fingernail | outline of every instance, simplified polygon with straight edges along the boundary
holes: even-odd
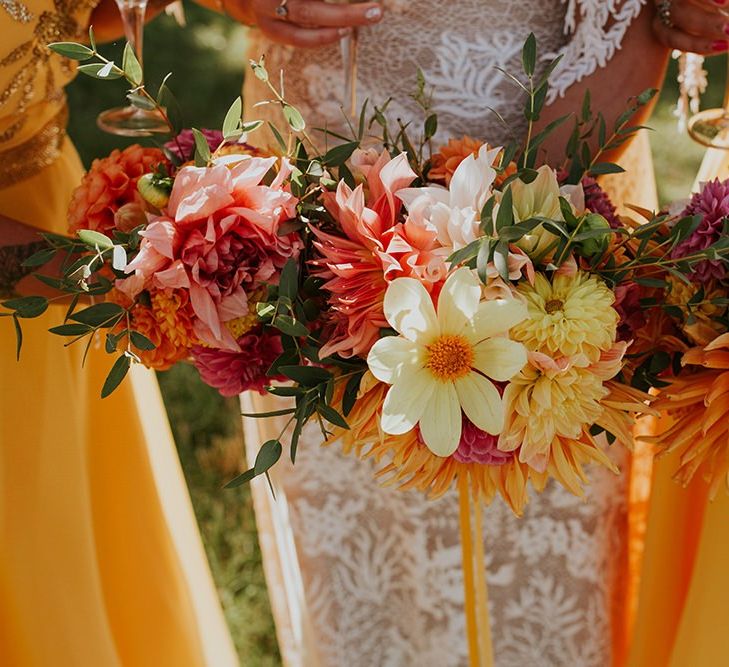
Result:
[[[729,47],[729,43],[725,40],[717,40],[712,43],[712,50],[718,52],[726,51]]]
[[[365,12],[365,18],[370,21],[376,21],[380,19],[382,15],[382,11],[380,7],[376,6],[372,7]]]
[[[338,33],[341,37],[345,37],[351,34],[353,29],[349,28],[339,28]]]

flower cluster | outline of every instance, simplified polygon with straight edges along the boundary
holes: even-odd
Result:
[[[388,470],[396,481],[438,494],[444,492],[459,474],[469,475],[485,499],[499,492],[518,513],[526,501],[526,480],[540,485],[549,474],[578,494],[584,479],[582,465],[590,461],[613,467],[593,434],[602,429],[628,443],[632,416],[644,409],[645,394],[618,383],[629,342],[619,339],[619,327],[638,326],[629,282],[612,285],[590,267],[615,244],[610,233],[617,220],[612,205],[593,180],[573,186],[562,184],[556,171],[545,165],[525,179],[502,160],[504,151],[470,139],[449,143],[434,159],[427,177],[440,182],[418,181],[405,156],[355,152],[350,163],[363,176],[354,190],[341,180],[333,192],[324,194],[324,203],[338,230],[313,228],[317,253],[311,262],[326,299],[323,354],[340,354],[351,362],[366,358],[367,368],[356,402],[344,411],[344,393],[335,394],[334,405],[346,413],[350,430],[336,430],[348,450],[392,458]],[[560,235],[575,239],[571,246],[561,243]],[[590,191],[593,207],[588,209],[586,191]],[[598,209],[615,218],[607,221]]]
[[[124,308],[128,315],[116,324],[113,335],[129,337],[137,358],[147,367],[162,370],[188,358],[194,362],[204,381],[229,396],[249,389],[262,390],[272,380],[266,375],[272,363],[282,353],[281,339],[266,328],[256,312],[257,304],[265,301],[269,287],[274,289],[288,260],[296,261],[304,244],[297,233],[281,233],[282,225],[296,216],[297,200],[286,185],[291,171],[287,161],[258,154],[245,145],[224,146],[221,132],[203,131],[211,152],[220,149],[223,156],[203,168],[187,164],[175,169],[159,150],[132,146],[95,162],[74,195],[69,216],[73,231],[89,230],[111,236],[121,233],[130,239],[126,247],[129,261],[117,266],[107,300]],[[165,147],[181,164],[192,158],[195,138],[186,129]]]
[[[653,374],[644,373],[648,382],[661,392],[654,407],[669,418],[663,422],[667,429],[652,439],[660,450],[678,453],[680,463],[675,479],[686,486],[697,473],[710,482],[712,498],[724,484],[729,492],[729,433],[725,425],[728,379],[727,347],[729,343],[729,283],[727,276],[727,252],[729,245],[726,234],[729,218],[729,181],[714,180],[703,184],[678,214],[668,218],[663,234],[654,241],[656,245],[672,248],[671,255],[685,271],[685,276],[666,270],[653,277],[656,287],[649,289],[646,331],[640,347],[644,359],[640,370],[653,369]]]

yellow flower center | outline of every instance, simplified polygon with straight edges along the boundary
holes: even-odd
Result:
[[[442,335],[426,348],[428,356],[426,367],[437,379],[443,382],[453,381],[467,375],[470,371],[474,358],[473,348],[467,339],[461,336],[449,335]]]
[[[564,304],[561,300],[557,299],[553,299],[546,302],[545,306],[545,310],[547,314],[552,314],[563,309]]]

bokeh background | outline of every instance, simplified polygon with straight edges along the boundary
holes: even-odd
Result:
[[[256,667],[280,665],[274,626],[265,585],[251,499],[247,487],[224,491],[222,484],[239,472],[243,455],[243,443],[237,399],[224,399],[202,383],[192,367],[181,365],[158,375],[200,529],[222,604],[242,665]],[[185,111],[187,124],[199,127],[220,127],[229,104],[240,92],[248,60],[245,29],[222,16],[185,1],[187,28],[181,29],[172,18],[162,15],[149,24],[145,33],[145,74],[153,85],[170,72],[174,73],[169,82]],[[687,196],[704,150],[678,131],[673,111],[677,97],[675,64],[671,66],[658,107],[650,123],[659,194],[662,204]],[[68,88],[71,110],[71,123],[69,131],[86,165],[95,157],[132,142],[100,132],[94,119],[101,110],[124,102],[124,86],[118,82],[100,82],[81,76]],[[704,98],[704,107],[721,105],[726,59],[714,58],[708,64],[711,86]],[[102,47],[119,62],[122,42]]]

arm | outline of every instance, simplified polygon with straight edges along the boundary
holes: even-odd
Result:
[[[23,262],[36,252],[42,249],[45,245],[39,235],[38,230],[18,221],[0,215],[0,299],[6,299],[25,292],[30,286],[26,284],[32,280],[32,289],[27,292],[40,293],[44,286],[39,282],[27,277],[36,269],[29,269],[22,266]]]
[[[660,88],[666,71],[670,50],[659,43],[653,35],[652,28],[654,9],[652,5],[646,7],[628,28],[621,47],[605,67],[599,68],[592,74],[571,86],[565,94],[545,109],[538,123],[539,130],[557,117],[580,110],[585,90],[590,90],[593,109],[604,112],[608,129],[612,128],[615,120],[627,107],[629,98],[637,95],[649,88]],[[545,142],[546,158],[558,162],[563,156],[563,151],[574,124],[568,120]],[[655,102],[655,98],[653,103],[643,108],[632,120],[632,124],[641,124],[649,117]],[[621,149],[605,158],[614,160],[622,153]]]

